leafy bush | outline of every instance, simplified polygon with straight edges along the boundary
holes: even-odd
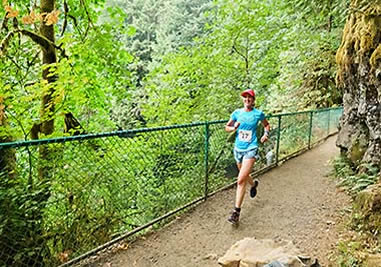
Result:
[[[338,180],[338,184],[337,185],[345,188],[354,196],[360,191],[365,189],[369,186],[377,182],[379,175],[379,167],[366,163],[361,164],[358,168],[362,170],[362,172],[357,172],[353,169],[349,160],[341,156],[333,160],[333,165],[334,169],[333,174]]]
[[[347,158],[340,156],[332,161],[333,170],[332,174],[338,181],[337,185],[346,189],[355,200],[353,204],[353,210],[347,225],[351,231],[355,231],[350,240],[341,240],[338,245],[338,250],[337,263],[341,266],[361,266],[365,253],[379,253],[381,249],[380,245],[381,241],[379,231],[380,214],[375,211],[371,210],[366,206],[363,211],[362,204],[365,203],[368,196],[367,192],[363,190],[376,183],[380,173],[379,167],[366,163],[361,164],[357,169],[353,167]]]
[[[358,251],[361,246],[361,243],[357,241],[358,242],[352,242],[354,241],[348,242],[340,241],[338,245],[339,257],[338,255],[337,261],[338,265],[342,267],[358,267],[361,262],[356,255],[356,251]]]

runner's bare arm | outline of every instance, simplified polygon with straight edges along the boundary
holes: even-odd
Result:
[[[260,142],[261,140],[261,143],[263,143],[267,141],[268,141],[269,136],[270,126],[269,121],[268,123],[267,119],[264,119],[262,122],[263,125],[265,130],[264,133],[263,137],[262,135]]]
[[[225,126],[225,131],[227,132],[231,132],[237,129],[240,124],[240,123],[235,121],[231,119],[229,119],[229,120]]]

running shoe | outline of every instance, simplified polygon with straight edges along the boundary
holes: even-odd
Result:
[[[250,192],[250,197],[253,198],[257,195],[257,186],[259,185],[259,181],[258,179],[254,179],[254,185],[251,187]]]
[[[231,224],[236,225],[238,224],[239,220],[240,213],[234,210],[231,215],[228,219],[228,220]]]

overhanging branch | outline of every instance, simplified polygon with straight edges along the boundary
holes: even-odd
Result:
[[[1,30],[4,29],[7,31],[9,30],[8,27],[8,18],[7,16],[8,12],[6,12],[6,14],[4,16],[3,21],[1,26]]]
[[[45,50],[45,51],[49,51],[53,49],[54,48],[59,49],[59,47],[55,45],[55,44],[45,37],[43,36],[27,30],[23,29],[24,30],[19,30],[20,33],[24,35],[29,37],[31,39],[37,44],[41,46],[41,48]]]
[[[23,29],[15,29],[17,30],[10,31],[2,41],[1,40],[0,47],[0,56],[5,54],[8,47],[10,41],[16,33],[20,33],[25,36],[27,36],[33,41],[46,51],[49,51],[55,49],[61,51],[62,56],[67,58],[68,57],[65,53],[65,50],[58,46],[54,43],[45,37],[34,32]]]
[[[65,33],[67,25],[67,19],[69,10],[68,5],[66,1],[66,0],[64,2],[64,21],[61,33],[61,35],[62,37],[64,33]]]
[[[10,40],[12,39],[15,33],[15,31],[10,31],[12,32],[8,32],[8,33],[2,41],[1,40],[0,47],[0,56],[4,55],[6,52],[9,45]]]

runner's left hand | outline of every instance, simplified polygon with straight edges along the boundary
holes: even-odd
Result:
[[[266,134],[262,136],[260,141],[262,142],[260,143],[266,143],[264,142],[268,141],[268,134],[267,136]]]

